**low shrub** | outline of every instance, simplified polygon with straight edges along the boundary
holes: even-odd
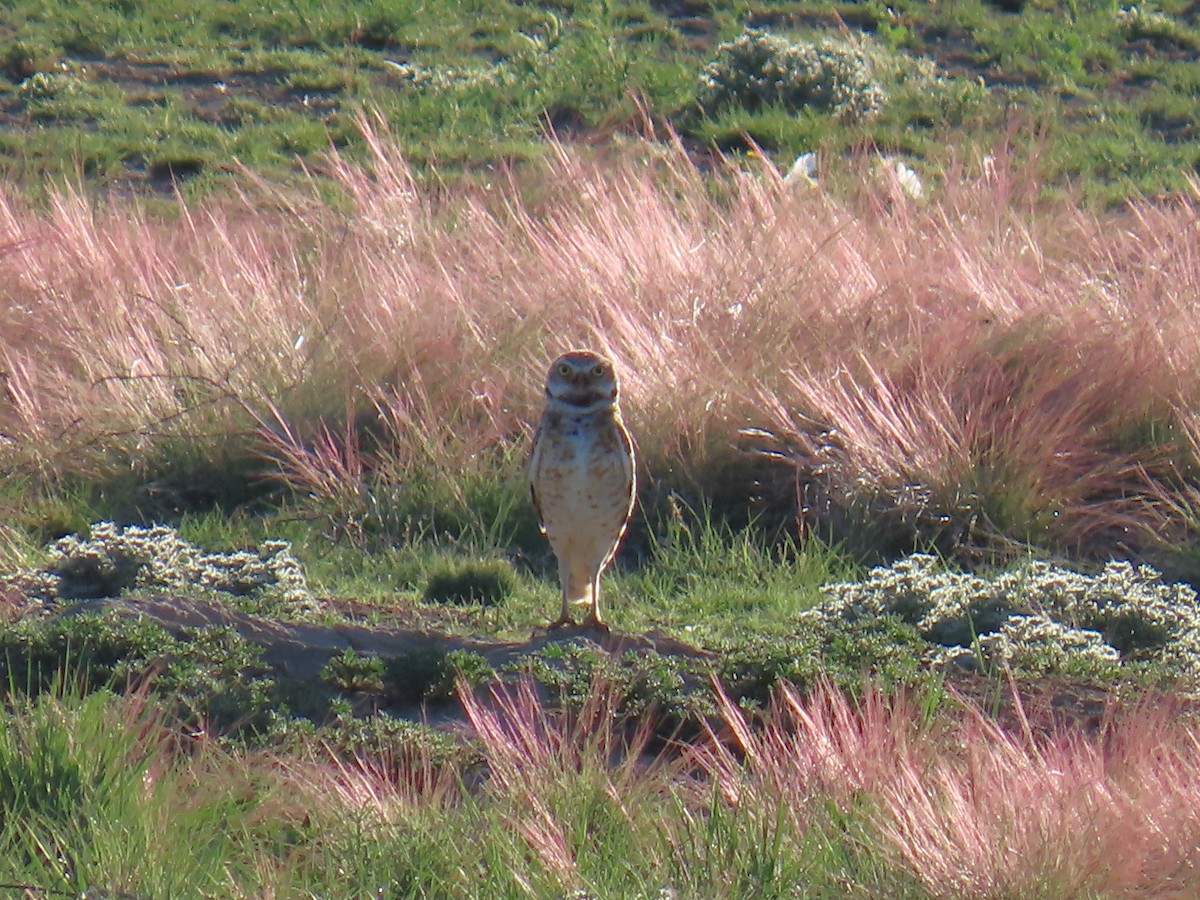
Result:
[[[1200,622],[1195,591],[1186,584],[1167,584],[1154,568],[1113,560],[1095,574],[1085,574],[1043,561],[1033,561],[991,577],[940,568],[936,557],[916,553],[888,567],[875,567],[863,581],[827,585],[822,604],[801,617],[826,628],[830,623],[863,622],[890,615],[912,627],[928,644],[926,655],[938,663],[985,664],[1007,663],[1040,671],[1055,671],[1080,667],[1104,670],[1118,664],[1146,662],[1163,666],[1167,672],[1194,682],[1200,675]]]
[[[206,552],[182,538],[175,529],[162,525],[121,527],[109,521],[92,524],[87,537],[68,535],[49,546],[49,561],[41,571],[19,575],[25,584],[34,584],[41,599],[47,603],[114,597],[133,589],[167,590],[202,589],[239,598],[239,605],[249,611],[269,612],[286,618],[301,617],[316,611],[316,603],[308,588],[304,571],[291,552],[290,542],[277,540],[262,541],[256,549],[231,552]]]
[[[393,702],[406,703],[432,702],[441,703],[451,701],[457,695],[457,684],[461,681],[471,684],[478,684],[494,676],[494,670],[484,657],[471,651],[450,650],[428,647],[395,656],[385,660],[383,678],[386,693]]]
[[[812,42],[792,42],[764,30],[750,28],[733,40],[719,44],[716,57],[702,71],[700,103],[709,112],[737,104],[750,109],[778,104],[789,110],[812,109],[851,119],[867,118],[878,112],[887,100],[883,90],[873,79],[868,59],[860,50],[844,42],[827,38]]]
[[[380,693],[384,690],[383,678],[386,664],[379,657],[359,655],[353,648],[347,648],[342,654],[332,657],[322,669],[320,674],[321,678],[335,687],[346,691]]]
[[[0,683],[12,690],[41,693],[63,679],[85,690],[122,689],[147,682],[153,692],[171,703],[185,721],[219,731],[248,734],[265,726],[277,704],[277,683],[260,660],[261,649],[228,627],[184,628],[177,637],[147,618],[108,611],[44,618],[29,616],[0,631]]]
[[[438,604],[495,606],[503,602],[515,591],[517,584],[515,572],[510,564],[502,560],[487,560],[447,564],[429,575],[423,594],[425,602]]]

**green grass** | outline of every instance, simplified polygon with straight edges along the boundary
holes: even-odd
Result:
[[[1181,768],[1169,785],[1190,791],[1194,734],[1152,749],[1128,784],[1067,791],[1088,814],[1040,820],[1023,812],[1057,795],[1037,778],[1097,770],[1081,737],[1082,764],[1051,765],[1025,734],[1012,744],[951,701],[943,677],[1001,697],[1014,677],[1118,690],[1195,685],[1143,655],[1101,666],[1063,664],[1055,646],[974,672],[932,673],[918,626],[895,611],[834,623],[809,615],[827,584],[862,578],[862,563],[934,544],[972,562],[1028,556],[1036,545],[1095,558],[1121,548],[1196,573],[1195,421],[1161,398],[1192,397],[1187,260],[1171,208],[1139,207],[1137,220],[1073,217],[1051,202],[1026,214],[1014,196],[1059,193],[1102,204],[1181,191],[1196,170],[1197,12],[1181,0],[1143,6],[1038,0],[1011,14],[985,2],[719,3],[696,10],[638,2],[531,4],[503,2],[40,3],[12,0],[0,30],[0,174],[19,196],[54,200],[45,215],[15,203],[12,303],[7,303],[2,450],[20,472],[0,484],[0,575],[45,565],[48,543],[100,519],[177,521],[182,538],[214,552],[288,539],[319,608],[293,618],[428,630],[431,646],[386,658],[344,650],[307,683],[262,664],[262,647],[224,627],[180,630],[113,614],[40,617],[20,579],[0,581],[0,882],[6,890],[163,896],[963,896],[964,878],[998,896],[1173,891],[1196,862],[1153,859],[1126,883],[1095,881],[1094,838],[1064,828],[1055,860],[1020,851],[1023,822],[1089,821],[1126,796],[1111,818],[1112,847],[1156,847],[1155,838],[1120,839],[1145,808],[1152,835],[1195,826],[1155,806],[1163,758]],[[528,501],[523,460],[544,352],[556,342],[604,336],[630,370],[623,397],[647,477],[624,550],[604,579],[605,615],[628,646],[610,654],[585,634],[544,639],[559,598],[553,561]],[[786,102],[700,107],[699,71],[749,21],[796,40],[833,35],[867,56],[887,103],[859,121]],[[863,154],[900,154],[948,197],[942,207],[861,189]],[[143,220],[135,205],[52,192],[75,177],[92,187],[209,195]],[[165,581],[148,590],[287,620],[289,607]],[[263,190],[261,207],[220,204],[242,167],[272,183],[319,174],[316,187]],[[957,802],[952,767],[999,745],[988,794]],[[770,173],[814,149],[829,196],[791,191]],[[742,426],[771,426],[787,454],[769,464],[729,447]],[[466,710],[474,738],[369,710],[427,704],[436,718]],[[670,125],[691,156],[617,139]],[[1016,152],[973,186],[952,173],[1007,145]],[[508,643],[511,663],[449,646],[469,635]],[[506,164],[541,158],[538,177],[498,191]],[[914,730],[870,718],[915,696]],[[329,147],[362,161],[373,138],[384,148],[366,169],[336,169]],[[709,152],[758,153],[711,178]],[[602,176],[587,168],[612,146],[621,160]],[[965,729],[943,744],[932,731],[957,716]],[[359,110],[376,110],[390,133],[361,126]],[[395,140],[417,177],[386,154]],[[1145,345],[1175,354],[1144,366]],[[1004,168],[1033,159],[1038,177]]]
[[[101,691],[83,697],[70,688],[4,712],[0,726],[0,804],[4,814],[0,832],[0,877],[9,888],[27,884],[32,890],[85,892],[98,884],[115,893],[130,890],[153,896],[219,892],[236,873],[229,867],[242,853],[237,849],[243,841],[283,844],[283,829],[274,823],[262,829],[251,824],[246,813],[260,803],[264,792],[252,777],[240,783],[232,771],[219,768],[220,781],[203,777],[208,764],[198,757],[191,771],[161,763],[172,738],[154,708]]]
[[[542,155],[547,126],[565,137],[600,137],[636,127],[643,117],[669,122],[699,150],[764,148],[784,161],[811,149],[836,156],[852,149],[907,155],[932,172],[971,154],[982,155],[1011,137],[1034,153],[1031,136],[1047,144],[1049,187],[1074,186],[1101,203],[1185,189],[1185,175],[1196,170],[1193,54],[1200,41],[1195,9],[1174,1],[1123,8],[1111,0],[1029,3],[1015,15],[980,0],[935,5],[915,0],[817,3],[801,8],[783,1],[711,4],[698,12],[637,2],[559,5],[358,0],[341,4],[233,2],[197,7],[170,0],[118,5],[97,2],[45,4],[14,0],[0,34],[0,115],[5,119],[3,178],[26,182],[80,176],[95,184],[162,192],[179,183],[188,194],[210,191],[243,164],[271,179],[294,180],[332,145],[359,152],[353,117],[362,106],[381,111],[412,161],[448,175]],[[699,70],[747,21],[793,37],[848,36],[865,48],[890,101],[871,123],[841,123],[827,114],[732,108],[705,116],[697,106]],[[913,78],[923,56],[942,66],[940,76]]]
[[[976,884],[1002,895],[1135,892],[1193,884],[1195,774],[1200,768],[1192,730],[1147,707],[1107,726],[1103,739],[1081,735],[1075,740],[1007,733],[970,706],[955,706],[956,717],[930,720],[922,703],[868,691],[854,703],[830,689],[781,693],[769,710],[747,714],[721,700],[719,740],[699,740],[686,755],[651,743],[614,705],[602,682],[574,712],[548,708],[528,684],[463,701],[476,736],[467,748],[407,722],[300,734],[268,751],[222,747],[201,731],[181,735],[146,696],[81,693],[67,682],[33,700],[22,700],[0,711],[0,880],[7,890],[50,893],[223,897],[279,896],[706,897],[883,896],[905,898],[963,896]],[[1122,845],[1130,866],[1110,869],[1101,862]],[[1166,849],[1152,839],[1165,824],[1181,839]],[[1079,821],[1079,831],[1056,825]]]
[[[774,541],[751,527],[736,532],[706,512],[696,512],[676,502],[658,530],[650,534],[648,558],[637,569],[616,576],[609,591],[618,610],[629,609],[638,630],[661,627],[703,643],[745,632],[747,624],[757,634],[774,634],[790,629],[797,613],[817,602],[820,585],[852,577],[857,568],[849,558],[814,538],[801,546],[785,535]]]
[[[859,567],[846,555],[814,538],[802,547],[786,536],[773,537],[754,527],[737,531],[706,513],[697,513],[675,504],[675,514],[649,526],[647,549],[623,555],[604,579],[605,606],[621,630],[664,629],[694,642],[705,643],[741,634],[749,626],[760,635],[786,633],[798,612],[816,603],[821,584],[853,578]],[[445,541],[430,537],[366,549],[331,537],[317,523],[286,520],[286,515],[261,518],[228,517],[218,512],[187,515],[180,524],[181,536],[204,547],[225,550],[251,545],[270,536],[292,541],[296,555],[303,560],[312,591],[321,596],[353,597],[367,606],[401,603],[454,611],[441,625],[455,632],[491,632],[518,637],[541,624],[557,602],[556,570],[545,539],[539,535],[517,544],[490,543],[478,537]],[[497,546],[513,551],[518,570],[494,558]]]

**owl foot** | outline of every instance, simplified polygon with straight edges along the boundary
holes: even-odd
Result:
[[[577,624],[574,619],[564,614],[547,626],[547,631],[550,632],[557,630],[564,627],[575,627]]]
[[[597,616],[593,613],[589,613],[581,623],[581,627],[594,629],[606,635],[610,634],[610,627]]]

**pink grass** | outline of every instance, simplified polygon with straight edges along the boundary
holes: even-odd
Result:
[[[1164,458],[1188,446],[1166,447],[1183,411],[1200,406],[1200,255],[1194,242],[1195,201],[1100,214],[1026,202],[1034,181],[1001,154],[975,178],[948,172],[942,194],[928,202],[909,201],[862,170],[863,187],[848,198],[788,186],[766,160],[703,176],[678,147],[653,145],[599,164],[564,146],[554,147],[537,190],[513,179],[434,192],[415,178],[379,122],[362,121],[373,157],[364,167],[334,157],[327,170],[346,200],[342,209],[322,203],[316,189],[287,192],[263,186],[245,196],[181,203],[178,217],[165,221],[126,199],[96,204],[80,193],[62,192],[37,211],[12,190],[0,191],[0,365],[5,373],[0,419],[5,461],[45,477],[152,465],[173,445],[259,452],[256,425],[279,418],[275,455],[306,489],[305,454],[319,444],[341,465],[350,461],[330,439],[348,418],[378,416],[391,466],[461,471],[487,449],[522,442],[536,414],[545,362],[569,344],[591,343],[621,363],[628,416],[649,466],[693,473],[728,455],[738,428],[764,428],[791,445],[822,451],[832,489],[894,494],[919,483],[937,508],[972,503],[1004,528],[1037,526],[1062,545],[1109,548],[1135,524],[1161,526],[1160,488],[1174,476]],[[1151,423],[1165,439],[1139,438]],[[337,464],[311,476],[338,478]]]
[[[511,825],[563,885],[577,882],[579,873],[576,817],[583,799],[593,794],[601,796],[625,822],[644,816],[647,805],[656,806],[666,801],[672,768],[662,757],[651,757],[647,752],[652,723],[631,724],[619,711],[621,696],[613,686],[601,680],[595,681],[588,699],[579,709],[553,710],[543,703],[535,683],[523,679],[513,686],[493,688],[484,695],[473,693],[468,686],[460,686],[460,695],[468,717],[484,749],[488,774],[487,793],[510,809]]]
[[[719,717],[705,741],[654,756],[646,753],[648,733],[617,716],[617,696],[601,682],[582,709],[571,712],[548,707],[530,681],[479,693],[463,692],[463,705],[482,752],[481,776],[467,793],[446,767],[437,772],[416,754],[400,765],[310,760],[294,770],[295,785],[318,805],[382,823],[408,821],[432,811],[462,839],[515,841],[505,852],[536,859],[541,871],[565,890],[586,883],[583,855],[611,852],[593,831],[598,801],[607,806],[629,831],[640,856],[625,862],[649,880],[666,877],[672,866],[705,866],[759,835],[763,827],[778,835],[780,860],[808,860],[812,879],[832,876],[814,847],[831,846],[840,867],[854,853],[872,861],[863,889],[883,889],[916,882],[933,897],[1062,896],[1187,896],[1194,892],[1200,844],[1200,742],[1196,723],[1168,704],[1147,699],[1114,712],[1094,731],[1034,728],[1018,703],[1015,729],[1003,727],[967,699],[951,699],[932,718],[912,696],[886,695],[868,685],[857,700],[826,683],[805,694],[783,686],[765,713],[749,716],[718,691]],[[695,843],[697,829],[714,816],[741,830]]]
[[[859,705],[827,685],[804,698],[788,687],[779,691],[762,727],[755,727],[726,699],[721,714],[734,742],[715,741],[695,758],[731,804],[768,809],[783,808],[800,836],[821,822],[823,805],[831,800],[846,812],[865,814],[877,831],[880,847],[936,897],[1127,895],[1182,896],[1193,890],[1200,835],[1200,742],[1195,723],[1147,703],[1129,709],[1097,733],[1008,731],[964,700],[956,723],[924,724],[918,709],[904,697],[886,699],[869,689]]]

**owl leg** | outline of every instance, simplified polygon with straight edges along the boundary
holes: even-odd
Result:
[[[575,626],[576,622],[571,616],[569,611],[570,603],[570,596],[573,584],[572,574],[568,565],[560,559],[560,579],[562,587],[562,605],[560,617],[548,625],[549,630],[554,630],[566,626]]]
[[[591,584],[591,601],[588,612],[583,621],[583,625],[596,628],[605,632],[610,631],[607,625],[602,619],[600,609],[600,585],[602,568],[593,577]]]
[[[558,618],[547,626],[548,630],[555,630],[564,627],[574,627],[577,623],[569,614],[565,599],[563,610]]]

